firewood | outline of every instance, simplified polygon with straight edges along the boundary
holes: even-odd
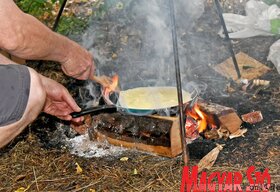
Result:
[[[215,119],[215,120],[219,127],[223,127],[227,129],[230,133],[233,133],[240,129],[241,123],[242,125],[242,121],[239,117],[234,109],[214,103],[207,102],[201,99],[199,101],[198,99],[198,104],[201,110],[210,117]]]
[[[73,121],[70,125],[71,128],[75,130],[78,134],[82,135],[86,134],[86,133],[88,129],[91,125],[92,121],[92,119],[90,115],[86,115],[84,118],[84,121],[79,123],[74,122]]]
[[[244,135],[247,131],[247,129],[241,129],[239,130],[234,133],[230,135],[229,136],[230,139],[241,137],[245,137],[245,135]]]
[[[214,164],[221,150],[223,149],[224,145],[215,144],[217,145],[217,147],[210,151],[207,155],[202,158],[198,164],[199,169],[198,170],[199,173],[205,169],[210,170],[211,168]]]
[[[264,119],[263,118],[261,111],[253,111],[255,112],[246,113],[248,114],[243,114],[241,117],[243,121],[248,123],[253,124],[260,122]]]
[[[88,130],[90,140],[95,140],[103,142],[106,141],[113,145],[136,149],[143,151],[150,152],[159,155],[169,157],[174,157],[178,155],[182,152],[181,140],[180,135],[179,118],[177,117],[148,116],[143,117],[139,116],[123,115],[119,113],[114,113],[110,114],[100,114],[93,117],[93,121],[92,125]]]

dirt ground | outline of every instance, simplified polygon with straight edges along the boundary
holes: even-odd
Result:
[[[43,114],[19,136],[5,148],[0,150],[0,191],[6,192],[11,191],[70,191],[74,192],[83,191],[91,192],[96,191],[179,191],[181,182],[181,173],[183,165],[181,157],[171,158],[166,158],[131,150],[126,151],[118,155],[102,157],[86,158],[70,154],[69,150],[59,139],[61,135],[56,135],[57,125],[58,120]],[[233,139],[213,141],[205,140],[198,140],[189,145],[190,155],[190,166],[197,165],[200,159],[215,147],[215,143],[225,144],[224,148],[220,153],[216,162],[208,172],[221,171],[240,171],[245,175],[249,166],[256,166],[257,171],[263,171],[268,167],[273,184],[280,186],[280,142],[279,138],[280,132],[280,76],[273,64],[266,59],[271,44],[276,41],[279,37],[253,37],[234,41],[234,49],[235,53],[242,51],[271,68],[272,70],[259,78],[270,81],[269,87],[256,87],[243,92],[240,85],[219,75],[210,68],[199,69],[193,66],[190,78],[207,84],[206,90],[202,93],[201,97],[209,101],[234,108],[239,115],[254,111],[261,110],[264,120],[254,125],[245,124],[241,125],[249,130],[244,137]],[[214,10],[213,4],[209,1],[202,16],[197,23],[197,27],[189,33],[194,35],[186,41],[193,42],[198,38],[207,36],[209,40],[219,38],[215,32],[219,25],[218,18]],[[78,87],[83,87],[83,82],[77,81],[64,76],[57,65],[52,63],[45,63],[44,68],[37,69],[46,75],[62,83],[69,88],[74,97],[79,100],[77,92]],[[219,63],[229,57],[229,53],[224,51],[226,48],[225,43],[210,44],[215,51],[210,53],[208,48],[200,49],[200,53],[208,53],[206,60],[219,56],[215,63]],[[244,3],[238,3],[228,4],[224,2],[223,7],[225,11],[240,10],[244,9]],[[214,24],[207,22],[202,18],[213,17]],[[71,137],[77,135],[69,130],[65,136]],[[188,55],[197,50],[195,43]],[[36,63],[29,63],[29,66],[36,68]],[[121,157],[128,157],[128,161],[121,161]],[[82,172],[77,171],[77,164],[81,167]],[[229,92],[225,88],[230,86],[233,91]],[[67,127],[66,123],[62,122]]]

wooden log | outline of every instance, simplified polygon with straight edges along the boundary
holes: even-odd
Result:
[[[170,125],[167,135],[169,136],[167,144],[159,144],[159,141],[155,144],[150,143],[133,136],[125,134],[125,131],[120,134],[116,134],[117,130],[113,128],[114,132],[107,130],[109,126],[113,127],[114,123],[118,123],[116,118],[107,117],[109,122],[98,123],[94,125],[88,130],[89,136],[91,140],[96,140],[102,142],[106,141],[113,145],[140,150],[141,151],[149,152],[154,154],[163,156],[168,157],[174,157],[178,155],[182,152],[180,135],[179,118],[177,117],[167,117],[157,116],[139,117],[135,116],[136,119],[142,118],[146,118],[146,121],[157,121],[161,120],[162,122],[167,121],[171,124]],[[147,130],[152,130],[154,125],[147,122],[146,126]],[[149,137],[149,131],[139,132],[144,137]],[[123,118],[131,118],[131,116],[123,116]],[[100,117],[96,117],[92,122],[96,122],[96,120]],[[124,129],[127,129],[125,125],[120,126]],[[123,119],[122,121],[128,121],[124,119]],[[108,123],[112,125],[105,125]],[[156,138],[158,140],[162,138]],[[104,115],[103,113],[99,115]],[[101,127],[104,126],[106,127]]]
[[[218,124],[219,127],[223,127],[227,129],[231,133],[233,133],[240,129],[241,123],[242,125],[242,121],[239,117],[234,109],[214,103],[203,101],[205,100],[199,99],[198,102],[199,107],[201,110],[212,118],[214,118]]]

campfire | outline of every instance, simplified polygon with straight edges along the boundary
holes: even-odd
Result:
[[[210,131],[216,129],[219,125],[218,121],[216,120],[215,119],[213,115],[208,115],[200,109],[199,105],[196,102],[193,107],[189,109],[186,110],[186,120],[185,124],[186,134],[186,138],[190,140],[191,141],[197,139],[199,136],[199,134],[203,134],[205,131],[210,130]]]
[[[153,113],[149,113],[145,115],[141,114],[137,114],[137,112],[142,110],[136,109],[136,113],[130,113],[129,108],[124,108],[118,105],[119,100],[119,79],[118,75],[114,75],[110,80],[111,82],[110,86],[102,87],[102,96],[106,105],[100,108],[101,113],[95,114],[86,118],[85,125],[73,126],[80,133],[85,134],[87,131],[91,140],[105,141],[111,144],[140,150],[154,153],[163,156],[174,157],[182,153],[182,139],[180,129],[180,119],[177,111],[173,116],[166,116],[159,112],[162,110],[153,110]],[[240,128],[242,121],[236,113],[234,109],[205,101],[201,99],[197,99],[195,103],[191,98],[185,104],[185,111],[184,115],[185,123],[185,139],[188,144],[199,138],[213,140],[224,138],[225,140],[232,134],[236,133]],[[101,110],[106,109],[109,106],[113,107],[117,110],[109,111],[111,112]],[[89,114],[92,111],[96,111],[95,107],[93,110],[88,110]],[[171,108],[165,109],[170,110]]]
[[[207,139],[215,139],[228,138],[232,134],[236,133],[240,128],[242,121],[237,114],[234,109],[213,103],[207,102],[201,99],[191,108],[186,110],[186,121],[185,125],[187,142],[191,142],[201,136]]]
[[[91,140],[105,141],[114,145],[137,149],[143,151],[151,152],[163,156],[174,157],[178,155],[182,152],[182,147],[180,131],[180,121],[178,113],[172,116],[164,116],[159,113],[155,113],[143,116],[136,115],[125,112],[112,111],[114,112],[106,112],[91,116],[91,121],[87,119],[87,131],[83,131],[84,133],[88,132]],[[196,103],[192,106],[191,102],[186,103],[185,118],[186,140],[188,144],[199,138],[208,139],[215,139],[228,138],[232,134],[239,130],[242,122],[236,113],[234,109],[212,103],[207,102],[199,98]],[[102,93],[104,99],[107,104],[115,105],[117,103],[111,102],[113,96],[118,86],[118,77],[116,74],[112,79],[112,85],[103,89]]]

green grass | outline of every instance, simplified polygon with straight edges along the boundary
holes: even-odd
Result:
[[[32,15],[51,28],[52,28],[54,22],[56,18],[56,14],[53,14],[54,8],[55,3],[59,1],[60,6],[63,1],[64,0],[17,0],[15,1],[21,10],[28,14]],[[88,16],[83,17],[85,18],[75,16],[70,14],[69,16],[62,15],[59,21],[57,32],[58,32],[64,35],[73,35],[82,33],[87,27],[88,21]]]
[[[58,32],[64,35],[76,35],[80,34],[85,31],[88,25],[88,18],[81,18],[73,16],[67,16],[69,17],[63,16],[60,19],[57,32]]]

